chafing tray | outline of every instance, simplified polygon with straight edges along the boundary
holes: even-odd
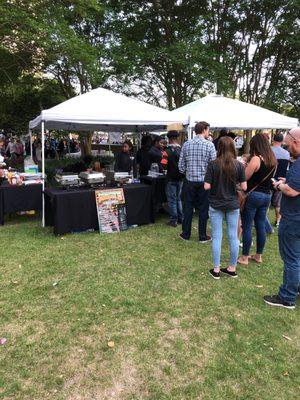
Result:
[[[77,174],[67,173],[60,173],[55,175],[55,179],[59,185],[59,186],[66,187],[77,186],[80,184],[80,180]]]
[[[106,172],[106,178],[107,184],[111,185],[118,184],[125,184],[129,182],[132,178],[131,174],[130,174],[126,172],[116,172],[109,170],[107,171]]]
[[[81,172],[79,175],[79,177],[83,182],[91,185],[94,184],[100,184],[104,183],[105,179],[105,175],[101,172]]]

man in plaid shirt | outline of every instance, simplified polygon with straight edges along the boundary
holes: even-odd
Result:
[[[181,238],[185,240],[189,240],[191,233],[191,228],[194,209],[196,207],[199,211],[199,221],[198,225],[199,241],[201,243],[209,242],[211,239],[206,232],[207,228],[208,212],[209,207],[208,198],[208,192],[204,190],[204,179],[208,163],[216,158],[216,151],[213,143],[207,140],[209,133],[209,129],[210,125],[206,122],[198,122],[195,127],[196,136],[191,140],[184,144],[181,153],[179,161],[179,169],[181,173],[185,174],[186,180],[184,187],[184,208]]]

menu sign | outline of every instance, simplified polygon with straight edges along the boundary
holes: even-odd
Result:
[[[106,189],[104,190],[96,190],[95,192],[97,213],[98,216],[99,228],[100,233],[108,233],[119,232],[127,229],[126,210],[124,193],[123,189]]]

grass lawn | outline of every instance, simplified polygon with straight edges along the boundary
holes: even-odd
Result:
[[[211,244],[197,244],[195,228],[191,242],[183,242],[178,237],[179,230],[165,226],[165,218],[161,218],[156,224],[137,228],[120,234],[101,236],[96,233],[77,234],[55,237],[50,229],[41,229],[39,220],[25,217],[16,217],[0,228],[1,318],[0,337],[8,338],[6,344],[0,347],[0,399],[44,399],[91,400],[122,399],[126,400],[233,399],[251,399],[294,400],[300,398],[300,303],[294,311],[267,307],[262,300],[263,294],[275,294],[283,274],[275,234],[268,238],[263,264],[238,268],[239,278],[235,280],[227,277],[215,282],[207,273],[211,265]],[[225,249],[223,267],[229,255]]]

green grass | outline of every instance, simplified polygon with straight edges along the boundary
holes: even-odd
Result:
[[[118,234],[102,236],[96,233],[77,234],[55,237],[50,229],[42,229],[38,220],[17,216],[0,229],[1,316],[0,337],[7,337],[7,343],[0,347],[0,399],[44,399],[91,400],[120,399],[124,400],[247,399],[294,400],[300,397],[300,327],[299,323],[300,307],[293,311],[267,307],[262,300],[262,295],[276,293],[282,274],[282,266],[278,251],[276,234],[268,238],[263,264],[239,268],[239,279],[225,278],[215,282],[207,273],[212,264],[210,244],[201,245],[196,242],[196,229],[190,242],[184,242],[177,238],[180,229],[166,228],[164,217],[154,225],[149,225]],[[229,253],[224,244],[224,267]],[[114,341],[114,347],[107,346],[109,341]],[[282,335],[292,338],[287,341]]]

